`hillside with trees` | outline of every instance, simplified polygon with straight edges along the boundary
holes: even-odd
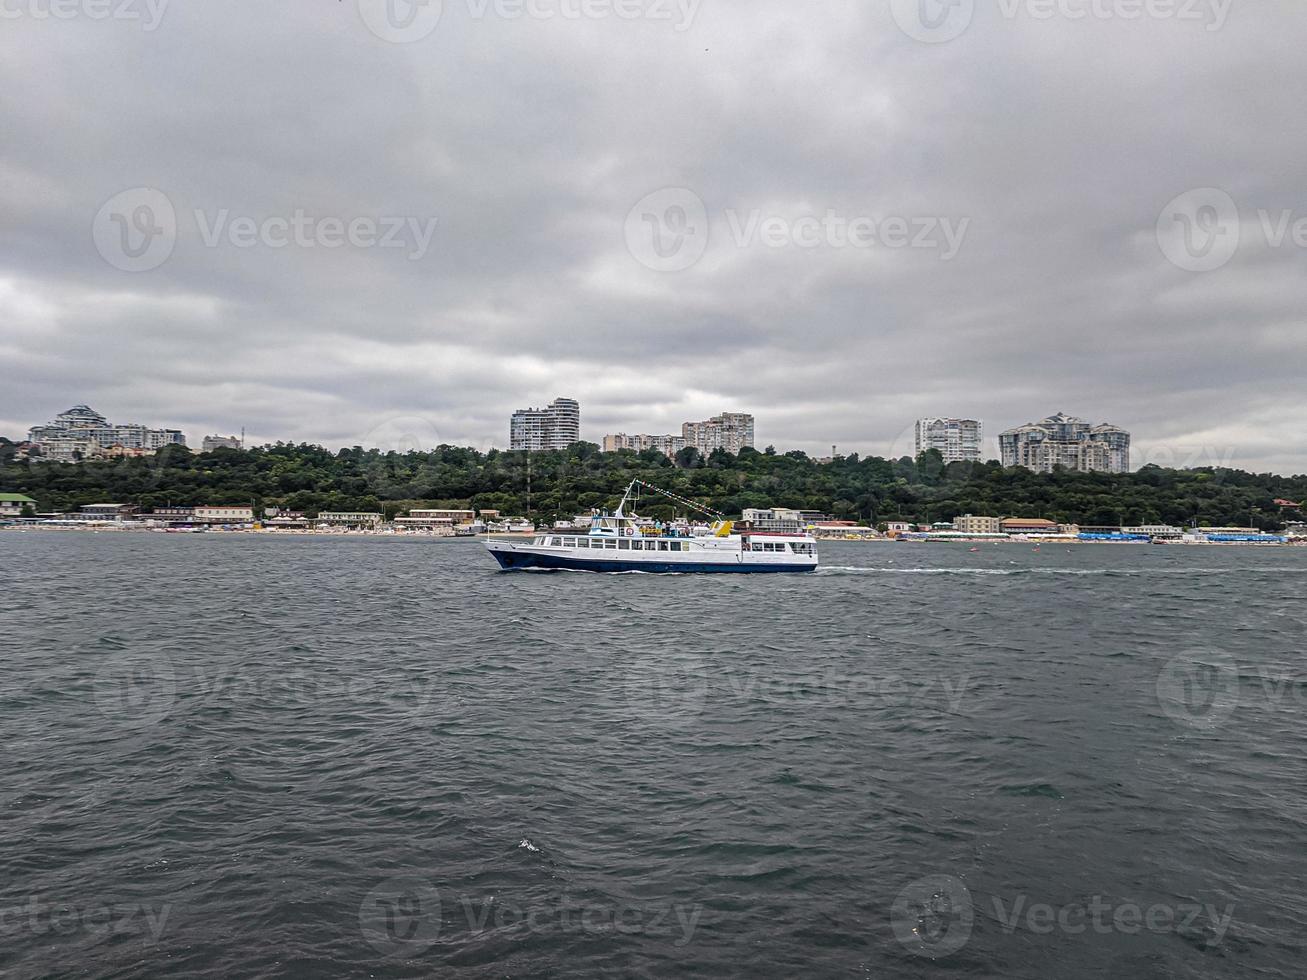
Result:
[[[1174,524],[1249,525],[1272,531],[1303,516],[1274,502],[1307,500],[1307,476],[1284,477],[1217,468],[1177,470],[1149,466],[1130,474],[1035,473],[990,462],[944,464],[936,452],[895,460],[853,455],[822,464],[798,452],[744,450],[738,457],[719,451],[706,458],[689,448],[672,460],[655,451],[604,453],[588,442],[555,452],[487,452],[444,445],[429,452],[387,453],[355,447],[334,452],[312,445],[279,444],[243,451],[226,449],[200,454],[175,445],[153,457],[64,464],[13,460],[13,445],[0,441],[0,491],[24,493],[36,499],[42,511],[72,510],[85,503],[116,502],[142,506],[244,504],[316,513],[323,510],[378,511],[390,517],[416,506],[495,508],[506,514],[550,518],[614,506],[634,476],[732,515],[747,507],[787,506],[874,524],[888,520],[949,521],[961,514],[1036,517],[1088,525]],[[652,517],[672,516],[669,503],[649,497],[641,509]]]

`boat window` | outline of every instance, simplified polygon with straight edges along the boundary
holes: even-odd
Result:
[[[614,539],[609,539],[604,542],[605,549],[612,550],[616,550],[618,542]]]
[[[630,546],[630,541],[623,539],[619,541],[618,546],[620,550],[629,550]]]
[[[691,549],[688,542],[682,542],[680,551],[687,552]]]
[[[584,538],[580,538],[577,542],[577,546],[581,548],[589,548],[589,543],[588,539]]]

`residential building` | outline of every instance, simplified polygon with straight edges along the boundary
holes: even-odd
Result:
[[[978,420],[947,418],[924,418],[916,422],[915,442],[917,455],[932,449],[939,451],[946,463],[964,461],[979,462],[982,455],[982,423]]]
[[[250,506],[229,506],[198,506],[193,509],[193,518],[196,522],[211,523],[252,523],[255,519],[254,509]]]
[[[243,438],[232,436],[208,435],[202,441],[202,452],[210,452],[220,448],[228,448],[238,450],[243,450]]]
[[[542,409],[528,408],[514,412],[510,424],[510,450],[551,450],[564,449],[580,440],[580,407],[578,402],[572,399],[559,397]]]
[[[1043,420],[1005,431],[999,437],[1003,466],[1018,466],[1044,473],[1052,472],[1059,465],[1078,472],[1104,472],[1121,473],[1130,471],[1130,434],[1119,427],[1106,424],[1093,426],[1081,419],[1059,413]]]
[[[0,518],[11,518],[21,516],[25,507],[30,509],[34,514],[36,502],[34,499],[21,494],[13,493],[0,493]]]
[[[603,446],[604,452],[613,452],[624,449],[640,452],[649,449],[654,449],[669,457],[673,457],[687,445],[684,436],[668,435],[652,435],[646,434],[628,435],[624,433],[604,435]]]
[[[687,446],[693,446],[706,456],[718,449],[737,455],[744,447],[754,447],[754,415],[742,413],[724,413],[702,422],[685,422],[682,427],[682,436]]]
[[[1001,519],[996,517],[964,515],[956,518],[953,523],[956,531],[963,534],[978,535],[998,534],[1002,532]]]
[[[110,424],[106,418],[85,405],[78,405],[59,415],[47,425],[33,427],[29,434],[29,441],[39,446],[42,459],[59,462],[74,462],[96,456],[106,455],[111,448],[120,447],[125,451],[139,451],[143,454],[152,453],[167,445],[185,445],[185,438],[181,431],[173,429],[154,429],[138,424]]]

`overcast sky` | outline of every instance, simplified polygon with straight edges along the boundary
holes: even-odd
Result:
[[[982,418],[988,434],[1062,410],[1133,431],[1136,461],[1307,472],[1307,121],[1307,6],[1296,0],[530,0],[429,0],[179,2],[0,0],[0,434],[15,437],[78,402],[113,419],[183,428],[194,447],[209,432],[339,445],[506,445],[509,412],[562,394],[581,400],[585,439],[613,431],[664,432],[727,409],[755,413],[758,444],[814,452],[910,453],[912,420],[933,414]]]

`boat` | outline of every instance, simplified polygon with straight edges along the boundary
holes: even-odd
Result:
[[[720,513],[638,479],[631,482],[615,512],[592,514],[588,530],[571,533],[556,530],[537,534],[530,540],[487,539],[486,547],[503,570],[576,570],[600,572],[701,573],[808,572],[818,567],[817,540],[806,532],[764,532],[740,527]],[[650,490],[709,517],[712,521],[696,529],[684,526],[654,526],[643,520],[632,509],[641,489]]]

